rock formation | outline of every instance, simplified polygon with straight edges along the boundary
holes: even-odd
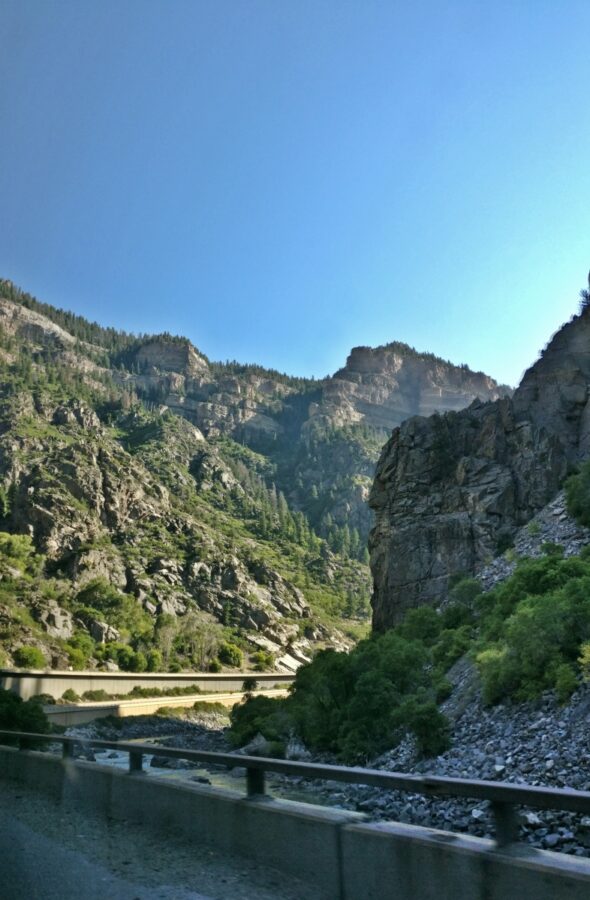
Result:
[[[248,646],[271,652],[288,668],[309,655],[310,644],[344,646],[337,629],[337,615],[366,616],[369,580],[362,549],[371,523],[367,500],[375,463],[387,430],[412,413],[461,408],[475,398],[494,399],[506,392],[490,378],[397,343],[378,348],[354,348],[343,370],[321,381],[294,378],[253,365],[212,363],[187,340],[166,334],[140,338],[100,326],[41,303],[0,280],[0,365],[3,375],[0,397],[0,531],[27,536],[53,586],[59,609],[47,606],[39,581],[26,604],[35,607],[34,623],[13,624],[18,640],[33,641],[37,625],[57,641],[59,631],[82,630],[101,644],[105,625],[126,634],[125,615],[135,629],[130,597],[152,630],[162,616],[185,621],[191,616],[233,631]],[[120,601],[128,611],[110,621],[103,608]],[[98,581],[105,596],[78,600]],[[25,573],[13,576],[19,597],[25,596]],[[79,604],[97,614],[79,619]],[[56,641],[44,649],[58,655]],[[135,646],[146,643],[137,629]]]
[[[466,366],[458,366],[426,353],[419,353],[403,343],[396,342],[378,348],[356,347],[351,351],[345,366],[324,382],[321,400],[310,411],[310,423],[318,416],[333,424],[342,425],[361,422],[377,429],[390,430],[411,416],[463,409],[475,399],[493,400],[512,393],[508,386],[497,384],[493,379],[481,372],[474,373]]]
[[[398,622],[406,609],[425,603],[437,603],[445,596],[451,575],[472,573],[509,545],[515,532],[555,496],[569,470],[590,452],[590,311],[583,312],[558,331],[538,361],[527,371],[513,397],[486,403],[475,401],[465,410],[422,418],[415,416],[396,428],[381,454],[370,499],[377,520],[370,541],[372,574],[374,579],[373,624],[380,631]]]

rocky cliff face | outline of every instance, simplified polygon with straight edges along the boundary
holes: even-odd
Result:
[[[344,369],[322,382],[293,378],[255,366],[210,363],[188,340],[167,335],[138,339],[43,305],[0,281],[0,365],[4,374],[0,403],[0,529],[29,536],[47,571],[68,586],[62,612],[42,604],[33,615],[37,623],[71,622],[82,585],[101,578],[135,602],[154,624],[161,616],[185,617],[197,613],[237,631],[247,644],[269,650],[288,665],[304,653],[299,644],[301,633],[314,642],[342,642],[333,626],[338,615],[361,616],[368,597],[368,570],[363,561],[364,541],[371,523],[367,500],[374,465],[387,428],[416,412],[460,407],[477,396],[488,399],[504,392],[491,379],[397,343],[379,349],[355,348]],[[119,626],[100,620],[91,625],[95,630]]]
[[[376,348],[354,347],[344,367],[332,377],[316,383],[293,379],[252,366],[211,366],[188,342],[150,339],[135,351],[127,370],[115,374],[121,383],[189,420],[209,438],[230,437],[264,453],[276,467],[276,482],[294,506],[304,511],[318,532],[328,538],[332,527],[356,529],[360,547],[365,545],[372,520],[367,500],[378,454],[388,432],[410,416],[464,408],[475,399],[491,400],[512,392],[481,372],[476,373],[463,366],[456,366],[429,354],[422,354],[399,342]]]
[[[362,422],[371,427],[389,431],[411,416],[461,409],[469,405],[474,399],[493,400],[511,393],[510,388],[496,383],[493,379],[481,372],[476,373],[464,366],[457,366],[428,354],[420,354],[404,344],[395,343],[378,348],[362,347],[353,348],[344,367],[323,383],[321,400],[310,411],[310,421],[319,416],[336,426]]]
[[[556,334],[536,364],[528,370],[514,396],[489,403],[475,402],[464,411],[411,419],[395,430],[380,456],[370,501],[377,518],[370,545],[374,583],[373,626],[380,631],[399,621],[407,608],[444,599],[451,575],[472,573],[509,545],[516,530],[553,498],[571,466],[589,454],[590,446],[590,406],[587,395],[590,382],[590,315],[588,311],[572,320]]]
[[[135,361],[142,370],[152,370],[156,374],[161,371],[177,373],[183,376],[194,376],[208,371],[208,365],[206,360],[192,345],[189,341],[183,340],[166,341],[165,340],[149,340],[138,349],[135,355]]]

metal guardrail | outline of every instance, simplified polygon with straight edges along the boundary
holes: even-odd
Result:
[[[246,769],[247,797],[255,797],[265,794],[265,773],[269,772],[314,780],[336,781],[380,788],[384,790],[409,792],[434,797],[463,797],[490,802],[495,823],[497,846],[503,847],[518,841],[518,819],[515,808],[520,806],[573,812],[590,815],[590,792],[478,780],[388,772],[359,767],[350,767],[291,761],[238,754],[172,748],[150,744],[143,744],[0,730],[0,743],[17,741],[20,749],[31,749],[32,745],[49,742],[62,744],[63,759],[74,759],[76,746],[114,750],[129,753],[129,774],[137,774],[143,772],[143,756],[149,754],[225,767]]]

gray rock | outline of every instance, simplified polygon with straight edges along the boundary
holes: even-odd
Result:
[[[120,632],[113,626],[98,620],[91,620],[88,624],[88,629],[94,640],[100,643],[105,643],[113,641],[118,641],[120,638]]]
[[[377,518],[370,538],[371,564],[374,580],[373,625],[381,631],[398,622],[408,608],[427,603],[438,604],[447,597],[450,576],[456,573],[475,573],[513,540],[518,530],[555,498],[569,467],[590,454],[590,355],[586,352],[590,341],[590,312],[575,317],[557,333],[537,363],[528,370],[514,396],[488,403],[474,402],[468,409],[424,418],[414,417],[395,429],[380,457],[369,502]],[[568,526],[559,498],[551,520]]]
[[[31,608],[31,612],[36,621],[40,623],[44,629],[50,636],[66,640],[71,637],[74,631],[74,623],[72,615],[67,611],[62,609],[55,600],[44,600],[38,602]]]

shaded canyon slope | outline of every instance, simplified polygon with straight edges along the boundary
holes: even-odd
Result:
[[[344,367],[333,376],[317,381],[290,378],[253,366],[209,364],[190,344],[185,356],[174,358],[165,343],[156,339],[138,350],[123,378],[143,397],[154,398],[198,427],[206,437],[226,436],[242,442],[271,459],[276,468],[276,481],[294,507],[303,510],[318,533],[327,538],[333,526],[358,530],[360,546],[365,546],[372,521],[367,502],[378,454],[390,430],[412,415],[465,408],[476,398],[491,400],[511,393],[510,388],[496,383],[491,377],[414,350],[405,344],[393,343],[376,348],[354,347]]]
[[[0,547],[0,640],[8,663],[20,646],[39,646],[50,665],[65,666],[74,649],[89,653],[88,634],[97,646],[115,642],[145,652],[155,643],[172,665],[199,657],[201,666],[224,641],[237,641],[244,653],[269,652],[282,668],[294,668],[320,646],[346,647],[368,619],[370,585],[365,542],[370,522],[367,498],[376,460],[388,431],[412,413],[461,408],[476,397],[495,398],[506,391],[486,376],[399,344],[353,350],[343,370],[321,381],[294,378],[259,366],[211,362],[187,340],[170,335],[132,336],[43,304],[0,280],[0,530],[20,539]]]
[[[590,312],[586,310],[559,329],[537,362],[525,374],[514,395],[491,402],[476,401],[463,411],[411,418],[395,429],[380,455],[370,499],[377,520],[370,539],[371,566],[374,581],[373,624],[379,632],[397,623],[407,609],[424,604],[435,604],[445,598],[451,576],[471,574],[510,544],[515,532],[552,499],[573,467],[590,453]]]

